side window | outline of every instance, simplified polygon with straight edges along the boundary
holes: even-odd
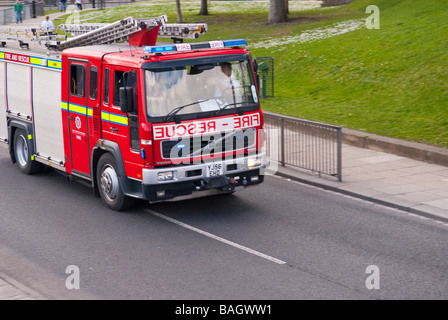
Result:
[[[137,73],[134,71],[129,71],[131,72],[126,72],[125,77],[125,86],[132,87],[134,108],[132,112],[130,113],[137,114],[138,114],[138,90]]]
[[[85,95],[85,68],[83,65],[72,63],[70,67],[70,92],[72,96],[81,97],[82,99]]]
[[[110,70],[107,68],[106,67],[104,74],[104,98],[103,100],[105,105],[108,105],[109,103],[109,86]]]
[[[120,100],[119,93],[119,89],[124,86],[123,80],[123,76],[124,72],[122,71],[114,71],[114,77],[113,100],[113,104],[116,106],[120,106]]]
[[[98,70],[96,66],[92,66],[90,69],[89,81],[89,97],[91,100],[95,100],[97,99],[98,85]]]

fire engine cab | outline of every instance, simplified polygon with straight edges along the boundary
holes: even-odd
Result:
[[[245,40],[236,40],[184,43],[182,39],[194,39],[207,30],[206,24],[166,24],[166,15],[157,18],[135,19],[131,17],[109,24],[60,25],[54,34],[38,28],[1,27],[0,70],[0,142],[7,143],[12,161],[26,174],[38,173],[47,165],[74,179],[87,181],[110,209],[121,210],[129,208],[137,198],[153,202],[233,192],[262,182],[265,157],[263,146],[263,115],[260,109],[256,77],[256,64],[252,60]],[[158,38],[172,38],[174,43],[156,43]]]

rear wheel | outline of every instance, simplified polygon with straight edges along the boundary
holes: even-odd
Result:
[[[104,203],[110,208],[114,210],[119,211],[127,209],[133,206],[136,200],[125,195],[122,189],[119,179],[117,166],[115,158],[111,154],[107,153],[100,157],[97,168],[97,183],[100,195]]]
[[[37,162],[31,159],[31,146],[26,134],[22,129],[16,129],[14,136],[14,153],[15,159],[18,165],[21,172],[28,175],[36,173],[42,171],[44,166],[40,163]]]

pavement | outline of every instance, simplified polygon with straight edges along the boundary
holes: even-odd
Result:
[[[0,300],[47,300],[43,296],[26,286],[3,273],[0,272]]]
[[[342,182],[330,177],[316,175],[308,171],[288,166],[279,166],[277,174],[283,177],[372,202],[401,210],[443,223],[448,225],[448,149],[434,147],[422,144],[400,140],[344,129],[343,131],[344,141],[342,148]],[[0,272],[0,300],[41,300],[45,298],[21,283]],[[38,26],[44,17],[33,19],[25,20],[22,25]],[[64,13],[55,13],[50,15],[52,21]]]
[[[311,172],[290,166],[279,166],[277,174],[298,181],[394,208],[444,223],[448,223],[448,149],[434,147],[423,144],[394,139],[351,130],[343,129],[342,160],[342,181],[322,175],[318,176]]]

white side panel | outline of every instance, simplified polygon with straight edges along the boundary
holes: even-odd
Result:
[[[15,115],[19,113],[23,117],[32,117],[31,104],[31,83],[30,79],[31,77],[30,72],[31,68],[29,66],[25,66],[11,63],[8,63],[7,68],[7,87],[8,109]]]
[[[51,157],[51,161],[64,162],[63,128],[62,127],[61,98],[61,72],[45,69],[33,68],[33,102],[36,148],[37,152],[41,156],[46,158]]]
[[[4,62],[0,62],[0,142],[6,140],[8,137],[7,127],[6,116],[6,110],[5,89],[5,64]]]

